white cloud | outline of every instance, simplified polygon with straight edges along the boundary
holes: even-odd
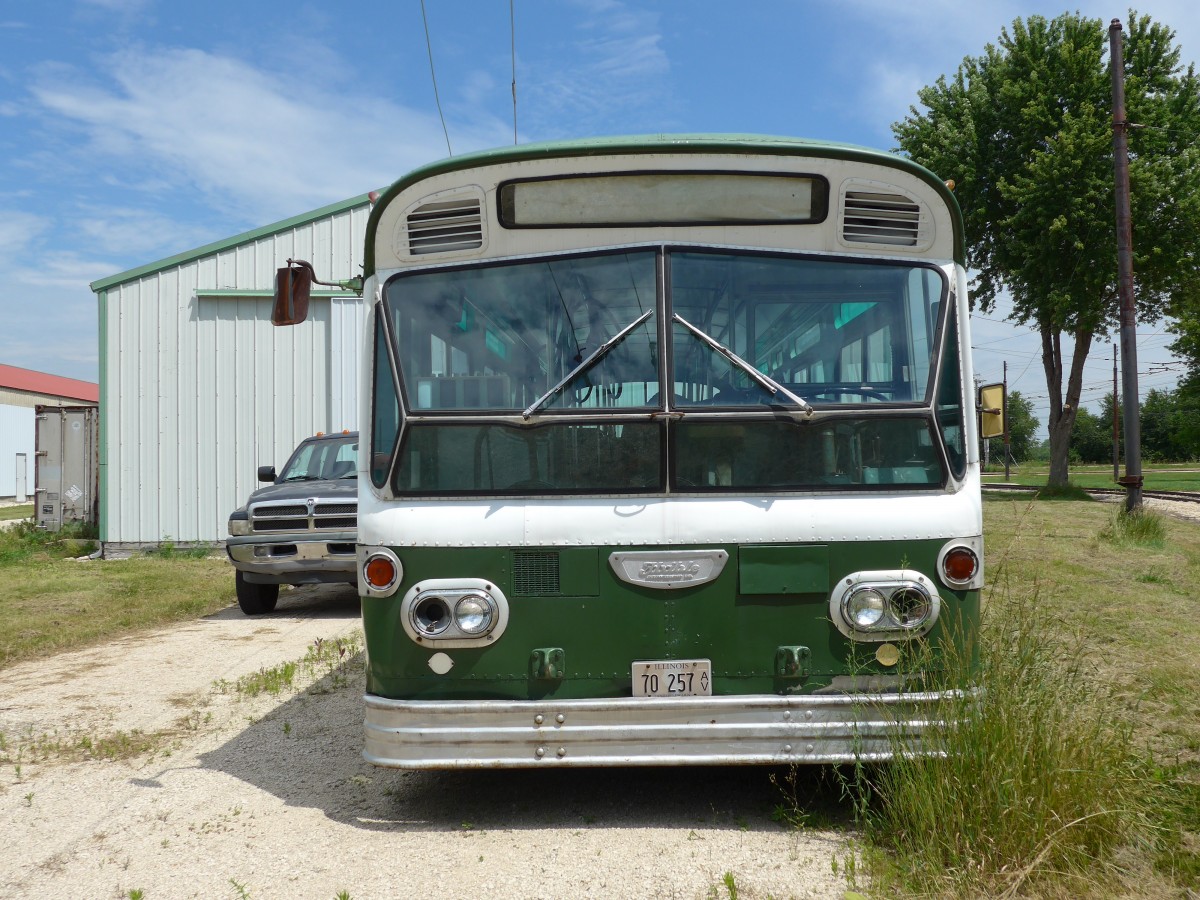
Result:
[[[197,188],[208,196],[210,203],[259,224],[349,197],[386,184],[411,167],[441,155],[442,130],[437,118],[364,93],[333,94],[312,71],[311,79],[269,72],[237,59],[194,49],[134,48],[101,60],[105,83],[78,84],[76,73],[53,72],[34,86],[34,95],[45,109],[85,130],[90,143],[83,153],[100,153],[119,169],[117,179]],[[484,117],[479,127],[456,126],[456,143],[460,148],[486,146],[503,141],[504,125]]]
[[[47,216],[16,210],[0,210],[0,266],[8,257],[14,260],[28,256],[27,251],[34,245],[39,237],[49,231],[53,224],[53,220]]]
[[[631,131],[631,124],[651,118],[659,126],[668,110],[670,60],[662,45],[659,13],[633,9],[615,0],[591,0],[575,4],[587,14],[577,27],[580,36],[553,49],[562,54],[554,58],[530,58],[519,74],[519,82],[524,81],[533,131],[549,137],[562,136],[562,122],[570,122],[573,135]]]
[[[119,258],[140,257],[149,259],[158,254],[168,254],[204,243],[212,236],[197,227],[181,223],[167,215],[136,208],[109,208],[81,207],[77,216],[67,223],[68,229],[84,239],[79,242],[94,251],[111,254]]]
[[[79,0],[83,5],[97,7],[105,11],[123,14],[137,13],[150,6],[153,0]]]

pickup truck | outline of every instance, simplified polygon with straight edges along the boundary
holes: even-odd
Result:
[[[333,582],[356,583],[357,489],[356,463],[359,437],[355,431],[320,435],[301,441],[279,475],[273,466],[259,466],[257,480],[271,484],[252,492],[245,505],[232,513],[228,525],[227,553],[236,571],[236,590],[239,606],[246,615],[266,614],[275,608],[281,583],[294,585]]]

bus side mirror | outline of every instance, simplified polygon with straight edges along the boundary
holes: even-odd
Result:
[[[985,439],[1004,435],[1005,429],[1005,412],[1006,406],[1005,385],[1001,383],[981,385],[978,390],[978,406],[980,417],[980,436]]]
[[[271,320],[273,325],[280,326],[299,324],[306,321],[314,276],[314,272],[310,264],[297,260],[294,265],[289,259],[289,266],[277,269],[275,286],[274,301]]]

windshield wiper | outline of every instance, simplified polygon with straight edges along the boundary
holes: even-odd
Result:
[[[319,476],[307,474],[300,474],[287,477],[283,479],[283,482],[303,481],[314,480],[319,480]]]
[[[643,314],[601,345],[548,391],[522,412],[523,419],[528,420],[546,403],[558,394],[576,377],[591,368],[620,343],[633,331],[653,315],[654,310],[650,309]]]
[[[808,418],[814,413],[813,407],[806,401],[738,356],[731,350],[687,321],[677,313],[671,317],[708,346],[722,355],[731,363],[740,369],[773,396],[779,393],[801,409]]]

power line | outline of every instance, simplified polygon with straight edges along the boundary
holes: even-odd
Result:
[[[446,140],[449,156],[453,155],[447,128],[438,92],[428,24],[424,0],[420,0],[421,9],[432,81],[436,104]]]
[[[512,80],[511,84],[512,90],[513,111],[514,145],[518,144],[517,117],[517,93],[515,59],[515,23],[514,0],[509,0],[510,12],[510,31],[512,71]]]

